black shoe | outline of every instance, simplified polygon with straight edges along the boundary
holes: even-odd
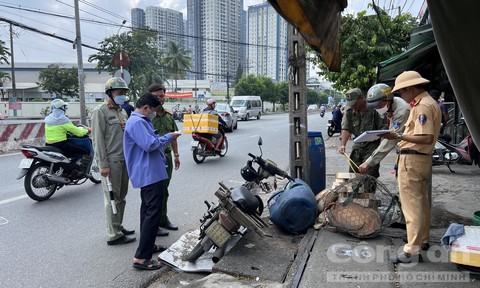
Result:
[[[166,224],[161,226],[163,228],[170,230],[178,230],[178,226],[177,226],[173,224],[172,224],[169,220]]]
[[[117,245],[130,243],[135,241],[137,237],[124,235],[118,239],[112,240],[107,241],[107,244],[110,245]]]
[[[427,242],[428,243],[423,243],[421,244],[421,248],[424,252],[425,251],[429,250],[430,246],[431,245]],[[407,235],[404,235],[402,238],[402,239],[404,243],[408,243]]]
[[[124,235],[131,235],[135,233],[135,230],[128,230],[124,228],[124,229],[121,230]]]
[[[423,259],[421,255],[420,254],[412,255],[404,252],[402,253],[392,257],[391,256],[389,260],[394,264],[405,263],[414,263],[423,262]]]
[[[169,232],[164,229],[159,227],[157,232],[157,236],[168,236],[169,234]]]

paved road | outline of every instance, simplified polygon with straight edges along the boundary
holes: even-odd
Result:
[[[0,156],[0,234],[0,287],[132,287],[150,281],[154,272],[136,272],[130,265],[137,243],[120,246],[107,246],[106,242],[102,187],[89,182],[80,186],[63,188],[47,201],[39,203],[32,200],[25,195],[22,181],[15,179],[18,172],[17,167],[22,155],[18,153]],[[261,120],[241,121],[236,131],[227,134],[230,145],[226,158],[209,158],[202,164],[195,164],[192,158],[189,145],[191,140],[190,135],[185,134],[180,137],[181,170],[175,171],[171,185],[172,189],[169,206],[171,220],[181,227],[178,231],[165,238],[157,238],[157,243],[168,244],[175,242],[186,230],[198,227],[198,220],[204,212],[204,200],[214,201],[214,192],[219,181],[223,181],[230,186],[238,185],[242,181],[239,171],[247,159],[247,152],[258,153],[257,140],[262,135],[264,157],[272,159],[284,170],[288,165],[288,114],[264,115]],[[131,189],[127,198],[125,221],[125,227],[138,230],[140,200],[136,189]],[[309,130],[325,131],[326,118],[311,114]]]

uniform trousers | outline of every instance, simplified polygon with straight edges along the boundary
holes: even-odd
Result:
[[[166,159],[167,165],[167,169],[168,179],[165,180],[165,187],[166,185],[165,191],[163,195],[163,199],[162,204],[163,208],[161,218],[158,226],[162,226],[166,225],[169,221],[169,219],[167,213],[167,205],[169,194],[168,188],[169,186],[170,180],[172,176],[173,168],[172,153],[170,152],[165,152]]]
[[[404,246],[403,251],[410,254],[419,254],[421,243],[429,243],[430,221],[430,212],[431,210],[428,189],[429,178],[431,177],[432,161],[431,155],[403,154],[399,155],[398,168],[398,179],[401,207],[405,218],[406,224],[408,243]]]
[[[142,187],[140,192],[141,196],[140,221],[140,239],[138,247],[135,254],[135,258],[142,259],[151,259],[152,255],[158,228],[158,224],[161,216],[163,195],[165,191],[165,180],[164,180]]]
[[[109,161],[110,175],[109,177],[112,184],[112,189],[117,209],[117,214],[113,214],[112,210],[109,189],[103,176],[102,179],[102,186],[104,193],[104,204],[106,213],[107,233],[108,241],[119,239],[123,236],[122,229],[124,228],[122,224],[123,222],[124,212],[126,203],[125,199],[128,191],[129,180],[128,173],[125,161]]]

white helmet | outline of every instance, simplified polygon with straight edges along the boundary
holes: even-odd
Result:
[[[51,103],[51,109],[52,111],[56,109],[67,110],[67,108],[68,104],[63,101],[62,99],[54,99]]]

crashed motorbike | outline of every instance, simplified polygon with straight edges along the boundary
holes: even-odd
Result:
[[[194,161],[198,164],[203,163],[206,157],[211,157],[217,156],[224,157],[228,150],[228,142],[225,131],[224,127],[219,122],[219,131],[223,137],[222,143],[220,145],[220,152],[215,151],[216,138],[213,137],[213,134],[200,133],[194,132],[192,134],[193,141],[191,143],[191,148]]]
[[[336,133],[341,133],[341,127],[337,126],[333,120],[328,120],[327,129],[327,134],[330,138],[331,137]]]
[[[234,241],[234,236],[243,236],[248,230],[252,230],[263,238],[267,235],[263,229],[269,225],[260,218],[263,212],[264,204],[260,197],[251,190],[254,186],[271,176],[279,176],[293,180],[286,172],[278,168],[276,164],[270,160],[264,160],[261,156],[256,156],[250,153],[249,155],[253,160],[248,160],[246,165],[241,170],[242,176],[246,181],[243,185],[232,189],[219,182],[220,188],[215,192],[215,196],[219,199],[217,205],[205,201],[207,208],[207,212],[200,220],[201,224],[200,228],[199,241],[189,253],[184,258],[185,261],[194,262],[206,252],[214,247],[215,251],[213,255],[212,262],[217,263],[225,253],[230,241]],[[262,142],[261,137],[259,140],[259,146],[261,146]],[[259,165],[255,170],[255,165]]]
[[[432,166],[446,165],[449,168],[450,172],[455,173],[451,168],[450,165],[455,164],[472,165],[472,164],[480,166],[480,159],[478,150],[474,143],[470,135],[464,138],[460,143],[456,144],[451,144],[452,138],[449,134],[445,134],[440,135],[435,144],[434,149],[432,156]]]
[[[23,145],[21,149],[22,154],[27,158],[22,159],[18,167],[21,169],[18,179],[25,177],[24,182],[24,187],[27,194],[31,199],[38,201],[43,201],[49,199],[56,191],[65,186],[76,185],[82,184],[89,180],[96,184],[101,183],[101,177],[98,165],[93,151],[91,138],[87,135],[83,137],[71,137],[78,139],[84,143],[85,147],[89,147],[90,155],[91,156],[87,167],[88,174],[82,172],[80,160],[69,158],[65,156],[62,150],[54,146],[43,146]]]

